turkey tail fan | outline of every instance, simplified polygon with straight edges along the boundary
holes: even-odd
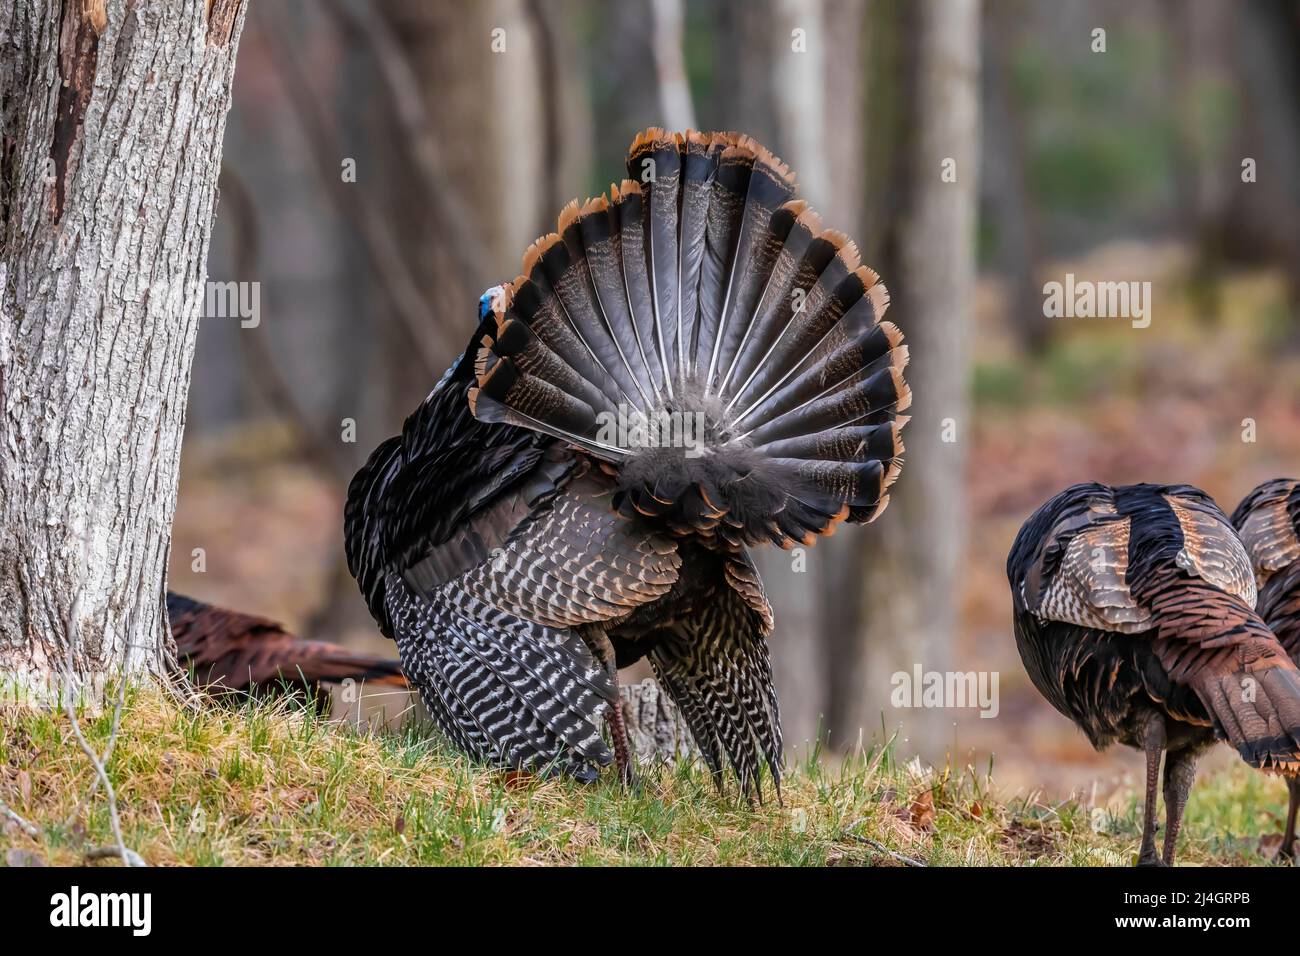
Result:
[[[781,161],[749,137],[733,133],[668,133],[654,128],[637,135],[628,153],[628,178],[604,196],[564,207],[555,232],[538,239],[524,255],[522,274],[497,296],[476,356],[468,404],[479,420],[519,425],[568,441],[600,461],[618,480],[613,503],[623,514],[653,516],[676,533],[718,538],[731,545],[810,543],[842,521],[869,522],[882,511],[901,466],[901,432],[911,395],[903,376],[908,354],[897,326],[882,320],[889,294],[848,237],[822,227],[819,217],[794,195],[793,176]]]

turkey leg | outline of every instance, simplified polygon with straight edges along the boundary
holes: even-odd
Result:
[[[1166,808],[1166,829],[1163,852],[1164,865],[1173,867],[1176,850],[1176,845],[1188,796],[1195,777],[1197,754],[1195,748],[1190,747],[1167,755],[1164,773],[1164,796]]]
[[[1157,825],[1157,795],[1160,779],[1160,760],[1167,741],[1163,717],[1153,712],[1147,718],[1143,729],[1142,744],[1146,759],[1146,793],[1143,832],[1138,866],[1162,866],[1162,861],[1156,852],[1155,837]]]
[[[622,784],[630,786],[634,779],[629,742],[624,718],[621,707],[621,698],[617,691],[619,685],[615,650],[603,628],[593,627],[586,634],[594,652],[608,673],[615,687],[616,693],[606,712],[606,719],[612,738],[616,765]]]
[[[1283,842],[1279,855],[1284,859],[1295,860],[1295,845],[1297,837],[1297,816],[1300,809],[1300,777],[1289,777],[1287,781],[1290,797],[1289,809]]]

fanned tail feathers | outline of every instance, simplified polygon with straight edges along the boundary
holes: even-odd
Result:
[[[628,177],[605,196],[565,207],[555,231],[528,248],[521,276],[504,288],[477,356],[469,406],[480,420],[521,425],[571,442],[601,461],[617,479],[616,505],[624,514],[653,516],[676,532],[719,537],[731,545],[810,543],[842,521],[869,522],[883,510],[901,465],[901,431],[911,396],[903,377],[908,355],[898,328],[882,320],[889,294],[846,236],[823,228],[816,214],[794,196],[793,176],[780,160],[746,135],[649,130],[637,136],[628,153]]]

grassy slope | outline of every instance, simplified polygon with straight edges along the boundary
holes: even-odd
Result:
[[[782,806],[750,808],[716,794],[707,773],[693,766],[646,768],[639,788],[628,793],[609,778],[591,787],[483,770],[416,736],[363,734],[281,705],[185,709],[154,691],[131,694],[109,770],[118,795],[125,841],[153,864],[441,864],[900,865],[886,849],[934,865],[1125,865],[1136,851],[1139,819],[1132,796],[1114,817],[1073,802],[1051,806],[995,796],[985,776],[899,766],[886,746],[830,769],[811,759],[789,769]],[[0,799],[44,830],[34,841],[12,825],[0,830],[0,857],[18,861],[25,849],[56,865],[81,863],[84,849],[112,841],[103,796],[85,804],[93,773],[72,737],[66,716],[0,709]],[[1282,785],[1240,768],[1202,782],[1193,795],[1181,858],[1188,863],[1260,862],[1255,848],[1259,834],[1276,831],[1286,797]],[[93,744],[106,743],[110,717],[82,721]]]

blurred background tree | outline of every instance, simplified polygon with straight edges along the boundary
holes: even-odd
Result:
[[[831,750],[854,747],[860,734],[895,733],[930,759],[985,760],[992,749],[1012,777],[1020,764],[1062,789],[1127,767],[1122,756],[1097,757],[1029,688],[1014,653],[1003,565],[1016,526],[1045,497],[1073,480],[1180,480],[1203,484],[1228,508],[1257,480],[1300,470],[1300,99],[1300,5],[1293,0],[984,0],[553,0],[334,0],[250,5],[230,121],[211,277],[260,282],[263,320],[256,330],[219,318],[203,323],[194,370],[171,580],[201,597],[276,616],[314,635],[385,649],[341,563],[341,500],[348,476],[421,399],[472,331],[479,292],[516,274],[522,252],[570,198],[596,194],[624,175],[623,154],[634,133],[649,125],[742,129],[786,158],[824,222],[855,237],[894,295],[890,315],[912,342],[914,403],[906,467],[891,507],[875,525],[842,533],[810,550],[804,572],[788,553],[763,554],[763,573],[779,618],[773,649],[788,738],[794,749],[828,732]],[[923,669],[990,670],[1001,676],[1000,719],[892,707],[891,676]],[[1153,283],[1153,324],[1046,318],[1042,284],[1070,272],[1082,278]],[[188,555],[205,546],[206,571],[194,573]],[[1259,439],[1242,440],[1248,418]]]

